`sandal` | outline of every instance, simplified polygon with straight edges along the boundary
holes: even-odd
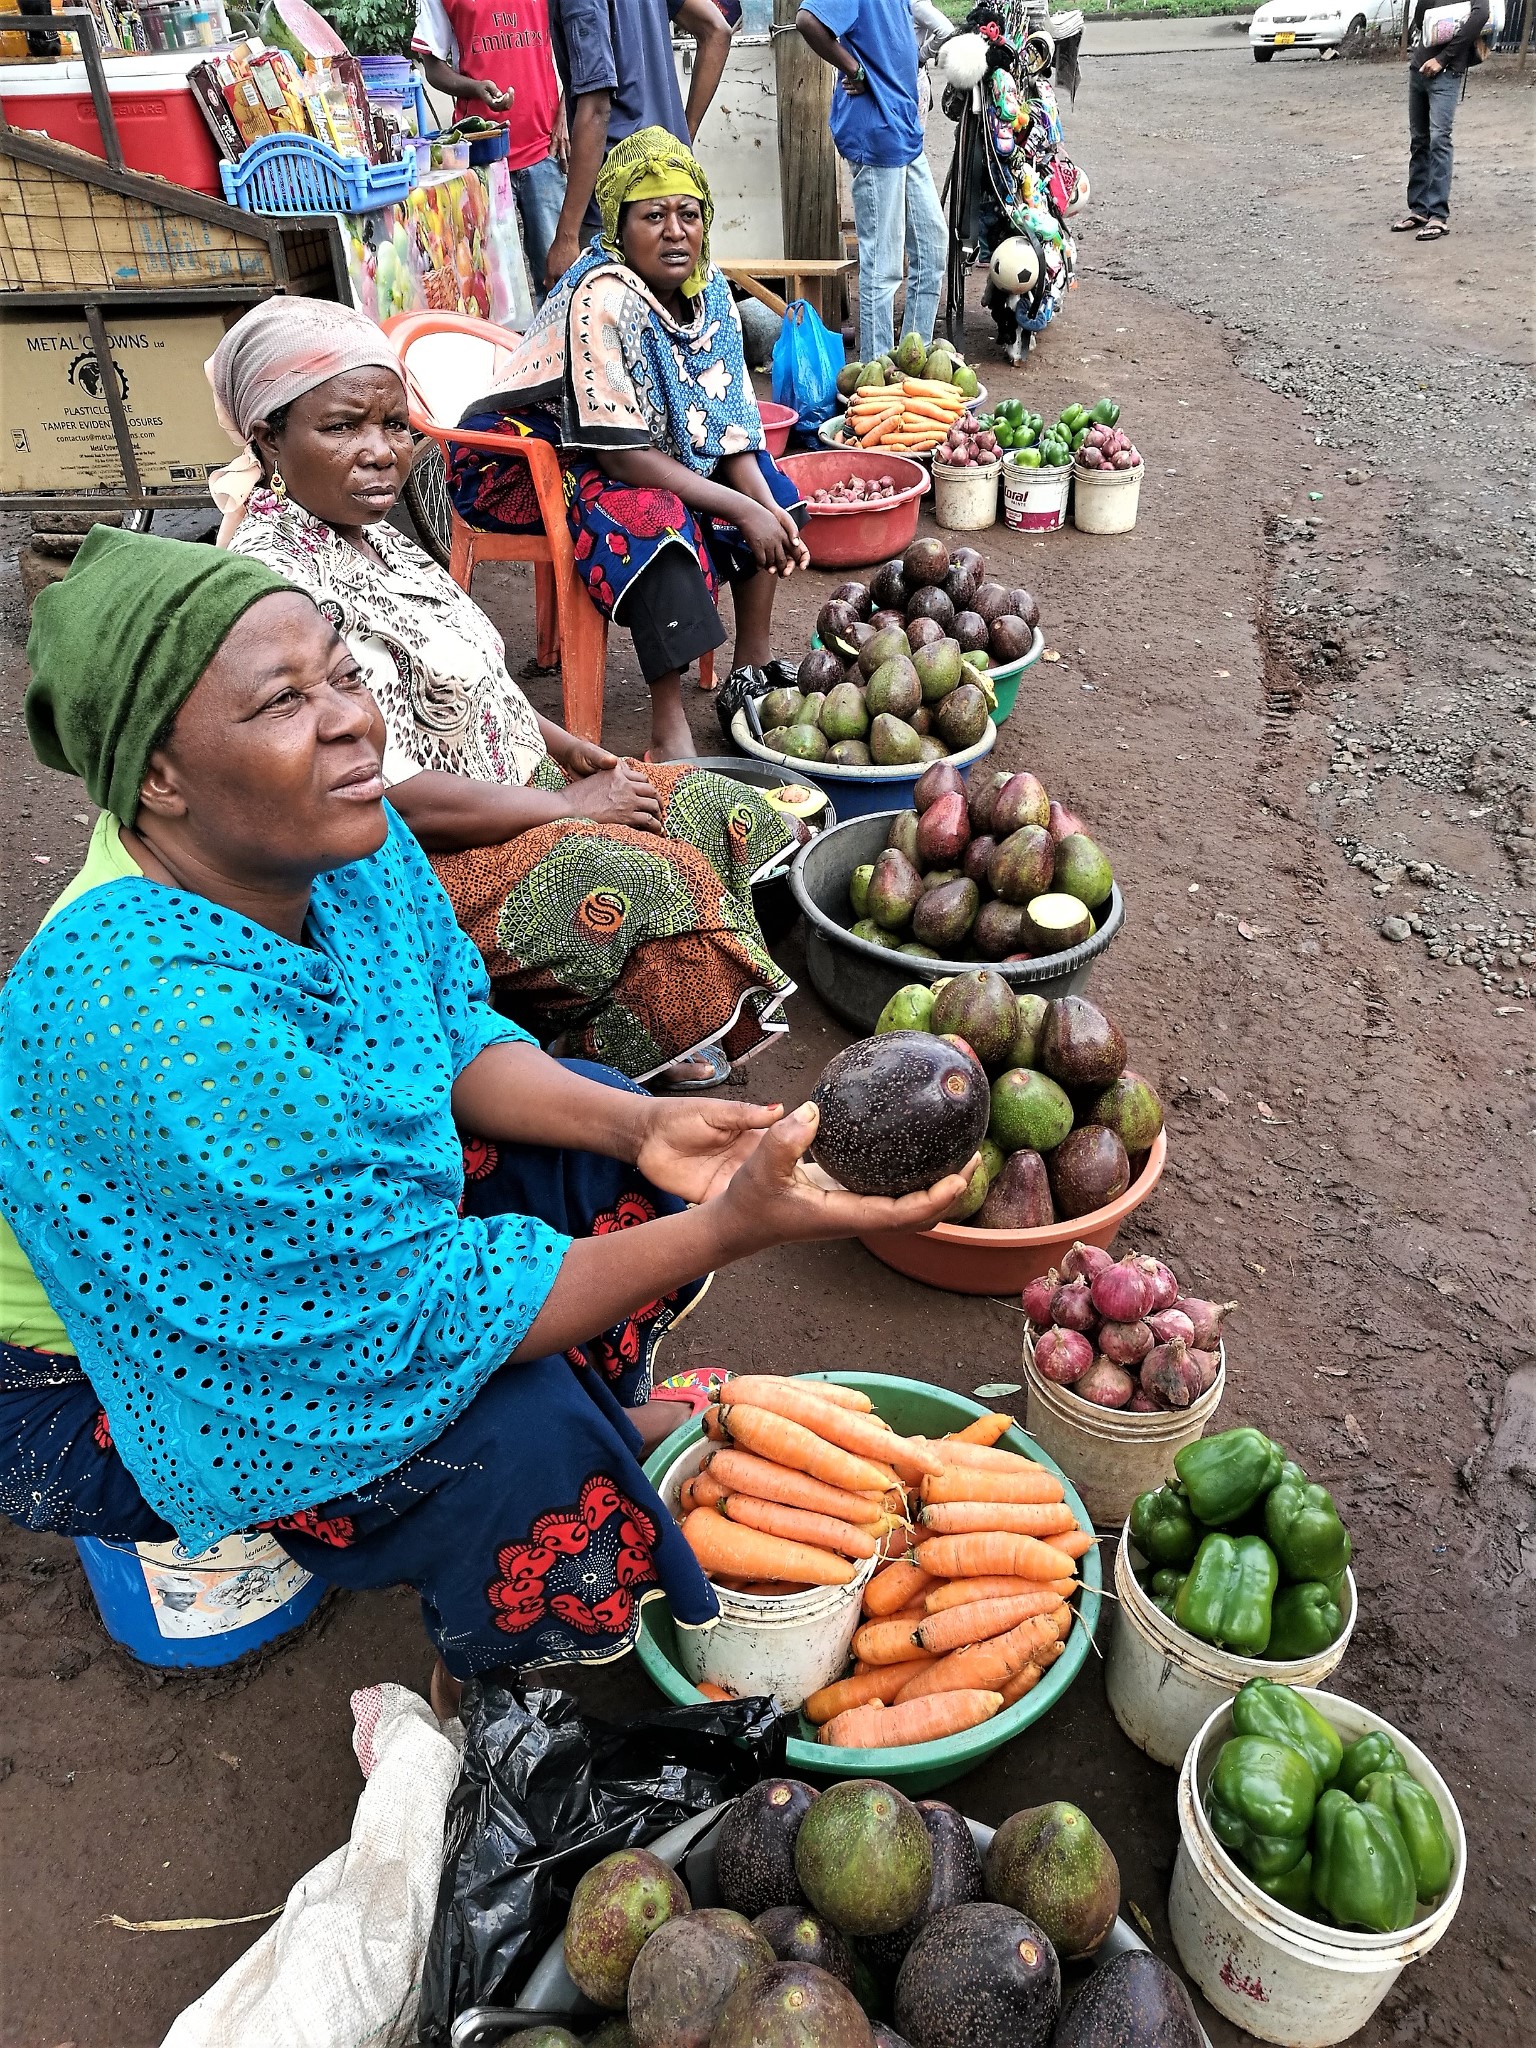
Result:
[[[730,1077],[731,1063],[719,1044],[708,1044],[692,1051],[654,1075],[647,1084],[653,1092],[670,1093],[702,1092],[720,1085]],[[689,1078],[683,1070],[691,1066],[708,1070],[699,1078]]]
[[[1446,237],[1450,232],[1448,222],[1431,218],[1420,228],[1415,237],[1418,242],[1431,242]]]
[[[1425,225],[1427,217],[1411,214],[1407,214],[1393,221],[1390,226],[1390,232],[1396,233],[1416,231]]]

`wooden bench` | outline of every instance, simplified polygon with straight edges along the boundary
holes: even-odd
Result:
[[[848,258],[795,260],[773,257],[769,259],[738,259],[721,262],[719,266],[728,280],[749,293],[782,318],[788,299],[807,299],[835,334],[843,320],[842,291],[851,284],[851,274],[857,270],[856,260]],[[782,298],[761,281],[766,278],[783,281],[787,292]]]

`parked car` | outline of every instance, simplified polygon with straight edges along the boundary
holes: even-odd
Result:
[[[1249,38],[1255,61],[1267,64],[1278,49],[1316,50],[1325,57],[1334,57],[1345,38],[1375,28],[1394,37],[1401,32],[1402,0],[1263,0],[1250,23]]]

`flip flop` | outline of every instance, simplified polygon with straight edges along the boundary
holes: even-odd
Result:
[[[669,1093],[701,1092],[719,1086],[729,1078],[731,1071],[730,1061],[719,1044],[709,1044],[696,1049],[651,1078],[648,1084],[653,1090]],[[708,1063],[708,1077],[695,1079],[685,1077],[678,1072],[681,1066],[697,1062]]]
[[[1438,220],[1428,220],[1415,236],[1417,242],[1430,242],[1447,237],[1450,231],[1447,222]]]
[[[698,1415],[714,1402],[718,1389],[730,1376],[728,1369],[716,1366],[687,1369],[652,1387],[651,1399],[672,1401],[688,1407],[691,1415]]]
[[[1424,226],[1426,222],[1426,217],[1409,214],[1394,220],[1390,225],[1390,232],[1396,233],[1416,231]]]

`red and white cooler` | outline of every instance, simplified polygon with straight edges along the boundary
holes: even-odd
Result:
[[[186,81],[189,70],[210,55],[207,48],[105,58],[104,67],[126,168],[157,175],[222,200],[217,154],[208,126]],[[106,154],[83,60],[69,57],[51,64],[0,64],[0,103],[12,128],[37,131],[103,158]]]

